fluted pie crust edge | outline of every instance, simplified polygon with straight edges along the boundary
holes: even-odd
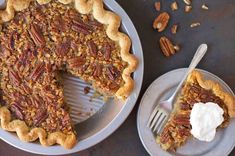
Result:
[[[110,39],[119,43],[121,56],[122,60],[128,63],[128,66],[123,70],[122,77],[125,82],[123,86],[119,88],[115,94],[115,97],[125,100],[130,94],[134,87],[134,82],[130,75],[135,71],[137,66],[138,62],[134,55],[129,53],[131,45],[131,42],[129,37],[123,33],[119,32],[121,21],[119,16],[112,12],[104,9],[102,0],[57,0],[62,3],[65,4],[73,3],[77,11],[82,14],[87,14],[91,13],[98,22],[107,26],[106,31],[107,34]],[[61,132],[55,132],[48,134],[44,129],[40,128],[35,128],[31,129],[27,126],[25,122],[20,120],[14,120],[12,121],[10,112],[7,107],[4,106],[0,108],[0,124],[1,128],[7,131],[14,132],[18,135],[19,139],[26,142],[31,142],[39,139],[40,143],[45,146],[50,146],[55,144],[59,144],[65,148],[70,149],[74,147],[77,142],[76,134],[67,135]],[[2,27],[2,24],[11,20],[14,18],[15,12],[24,10],[28,8],[32,0],[8,0],[6,6],[6,10],[0,10],[0,32]],[[52,0],[35,0],[40,4],[47,4]]]

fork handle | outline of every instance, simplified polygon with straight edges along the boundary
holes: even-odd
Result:
[[[203,57],[207,51],[207,44],[201,44],[198,48],[188,68],[186,73],[185,74],[183,78],[177,87],[175,91],[170,98],[170,100],[172,100],[173,101],[175,97],[178,93],[182,86],[184,82],[187,78],[190,73],[194,70]]]

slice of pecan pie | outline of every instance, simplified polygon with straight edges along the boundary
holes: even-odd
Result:
[[[60,72],[67,72],[84,80],[92,84],[95,89],[105,95],[116,97],[122,99],[126,99],[131,92],[133,88],[134,83],[130,75],[136,69],[137,61],[133,55],[129,53],[131,43],[129,37],[118,31],[120,24],[120,18],[112,12],[104,10],[102,0],[8,0],[5,10],[0,11],[0,70],[1,74],[0,81],[1,88],[0,121],[1,128],[8,131],[16,132],[19,138],[24,141],[34,141],[38,139],[42,145],[49,146],[56,143],[66,148],[72,148],[76,143],[76,135],[63,94],[63,87],[59,80]]]
[[[157,138],[157,143],[159,143],[162,149],[171,151],[175,151],[179,147],[186,143],[187,139],[192,137],[191,132],[190,134],[191,129],[190,120],[190,113],[194,104],[200,102],[204,103],[211,102],[218,104],[222,108],[224,112],[223,116],[225,121],[218,127],[225,128],[229,123],[229,118],[234,117],[235,115],[235,100],[233,96],[227,93],[222,90],[220,85],[210,80],[203,80],[201,73],[197,71],[193,71],[188,77],[174,105],[174,109],[161,134]]]

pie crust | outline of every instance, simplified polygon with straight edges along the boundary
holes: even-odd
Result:
[[[137,60],[134,55],[129,53],[131,44],[130,38],[123,33],[119,32],[120,23],[120,17],[114,13],[106,10],[103,7],[103,0],[57,0],[61,3],[65,4],[74,3],[74,6],[77,11],[82,14],[92,14],[97,21],[106,26],[106,32],[109,38],[114,41],[118,43],[120,47],[120,51],[122,60],[128,63],[127,67],[123,71],[121,75],[124,81],[124,83],[116,92],[114,96],[120,99],[125,100],[129,95],[133,89],[134,85],[134,81],[131,77],[131,73],[133,73],[137,66]],[[0,107],[0,125],[2,129],[12,132],[16,132],[21,141],[31,142],[39,139],[40,143],[45,146],[49,146],[57,143],[67,149],[74,147],[77,141],[75,134],[67,135],[61,132],[54,132],[49,134],[42,128],[32,128],[28,127],[24,121],[18,120],[12,120],[10,110],[6,106]],[[28,8],[30,4],[33,0],[8,0],[7,2],[6,9],[0,11],[0,31],[2,28],[2,24],[11,20],[14,18],[15,12],[24,10]],[[40,4],[47,4],[52,0],[35,0]]]

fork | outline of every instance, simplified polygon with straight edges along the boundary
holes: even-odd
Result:
[[[182,87],[182,86],[190,73],[195,69],[198,64],[205,54],[207,50],[207,44],[201,44],[198,48],[183,78],[172,95],[166,100],[164,101],[160,101],[160,102],[154,109],[149,118],[147,126],[151,129],[153,133],[158,134],[160,134],[166,122],[169,118],[169,116],[173,108],[173,103],[175,98],[178,94]]]

